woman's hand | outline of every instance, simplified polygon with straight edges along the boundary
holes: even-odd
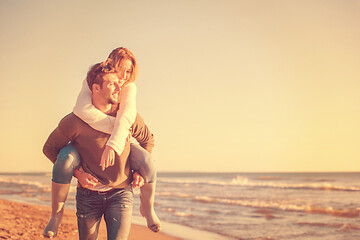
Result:
[[[135,171],[133,174],[133,188],[140,187],[142,187],[144,184],[144,180],[142,176],[137,172]]]
[[[99,182],[97,178],[96,178],[90,174],[86,172],[80,167],[81,168],[77,170],[76,168],[74,171],[74,177],[76,177],[81,185],[82,187],[86,188],[90,188],[95,187],[98,183]]]
[[[107,145],[106,146],[101,158],[100,165],[103,171],[108,167],[111,166],[113,166],[115,161],[115,150],[111,147]]]

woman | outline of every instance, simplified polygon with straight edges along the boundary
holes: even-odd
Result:
[[[85,80],[73,111],[76,115],[96,130],[111,134],[101,158],[100,164],[102,170],[113,165],[115,160],[115,152],[120,155],[124,148],[129,136],[129,130],[135,120],[136,114],[136,86],[134,83],[137,73],[137,63],[133,54],[127,48],[117,48],[111,52],[105,63],[114,68],[120,81],[121,89],[119,97],[120,99],[120,105],[116,119],[105,114],[92,105],[91,100],[91,92]],[[54,164],[53,170],[52,187],[52,215],[44,231],[44,236],[48,237],[52,237],[56,236],[61,220],[72,177],[80,166],[80,157],[75,148],[70,143],[59,152],[57,160]],[[146,218],[149,229],[158,233],[161,229],[161,224],[154,210],[154,203],[156,180],[156,172],[149,152],[140,147],[136,144],[131,144],[129,157],[131,169],[138,172],[144,179],[145,183],[140,189],[140,195],[141,203],[140,210],[142,215]],[[93,177],[87,184],[96,188],[97,179]],[[134,180],[138,176],[134,172]]]

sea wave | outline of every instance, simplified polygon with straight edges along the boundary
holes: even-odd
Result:
[[[319,227],[323,228],[336,229],[337,231],[344,232],[348,232],[359,231],[360,229],[360,225],[355,223],[334,223],[316,222],[298,222],[297,225],[302,226]]]
[[[303,203],[305,204],[296,204],[289,201],[263,200],[265,199],[236,199],[216,197],[204,196],[200,196],[194,195],[165,192],[160,192],[156,194],[160,197],[161,196],[167,196],[179,198],[185,198],[191,201],[198,202],[206,204],[221,204],[234,205],[259,209],[266,209],[286,211],[295,212],[302,212],[312,214],[319,214],[339,217],[350,218],[355,218],[360,216],[360,208],[338,208],[330,206],[319,206]]]
[[[253,200],[238,200],[222,198],[216,198],[212,199],[207,197],[196,197],[195,200],[202,202],[215,202],[224,204],[237,205],[256,208],[269,209],[273,209],[285,211],[289,211],[304,212],[314,214],[321,214],[335,216],[339,217],[354,218],[360,215],[360,208],[341,209],[335,208],[331,206],[316,206],[305,204],[295,204],[283,202],[261,200],[257,199]]]
[[[50,191],[50,184],[46,185],[43,183],[36,181],[30,181],[22,179],[14,178],[10,178],[0,177],[0,183],[11,184],[15,186],[28,187],[35,187],[41,189],[46,192],[46,191]]]
[[[290,183],[272,182],[252,182],[247,179],[247,177],[239,176],[237,176],[231,180],[231,184],[236,185],[248,186],[259,187],[271,188],[292,189],[314,190],[336,191],[360,191],[360,187],[348,186],[342,186],[336,185],[329,183],[324,182],[322,183],[300,183],[294,184]]]
[[[0,183],[3,187],[0,191],[1,194],[16,194],[20,192],[22,193],[25,192],[32,192],[36,191],[37,192],[50,193],[51,191],[51,178],[48,179],[50,180],[46,183],[37,181],[31,181],[19,178],[10,177],[0,177]],[[72,184],[70,187],[70,192],[75,194],[76,190],[76,185]]]
[[[164,178],[157,181],[167,183],[182,184],[186,185],[193,184],[219,185],[226,186],[241,186],[259,188],[269,188],[286,189],[309,190],[332,191],[345,191],[356,192],[360,191],[360,186],[345,186],[337,185],[325,182],[309,183],[286,183],[282,182],[260,181],[252,181],[247,177],[238,175],[230,180],[224,181],[205,180],[183,179],[176,179]],[[267,178],[257,178],[258,180],[262,179],[263,180],[270,180]]]

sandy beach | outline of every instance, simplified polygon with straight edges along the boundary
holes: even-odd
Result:
[[[49,239],[42,236],[42,232],[47,222],[51,212],[50,207],[44,206],[27,204],[9,201],[0,199],[0,239]],[[77,222],[75,212],[74,210],[65,209],[63,218],[63,222],[59,229],[58,235],[55,239],[78,239]],[[140,240],[144,239],[151,240],[181,240],[178,238],[166,235],[162,233],[153,233],[145,227],[133,224],[130,233],[129,240]],[[106,240],[106,229],[105,224],[103,221],[100,227],[99,240]]]

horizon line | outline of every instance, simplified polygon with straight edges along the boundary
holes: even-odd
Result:
[[[156,172],[161,173],[244,173],[242,174],[251,173],[360,173],[360,171],[192,171],[194,170],[188,171],[183,170],[181,171],[162,170]],[[31,174],[48,173],[52,174],[52,171],[21,171],[17,172],[13,171],[6,172],[4,171],[0,171],[0,174]]]

